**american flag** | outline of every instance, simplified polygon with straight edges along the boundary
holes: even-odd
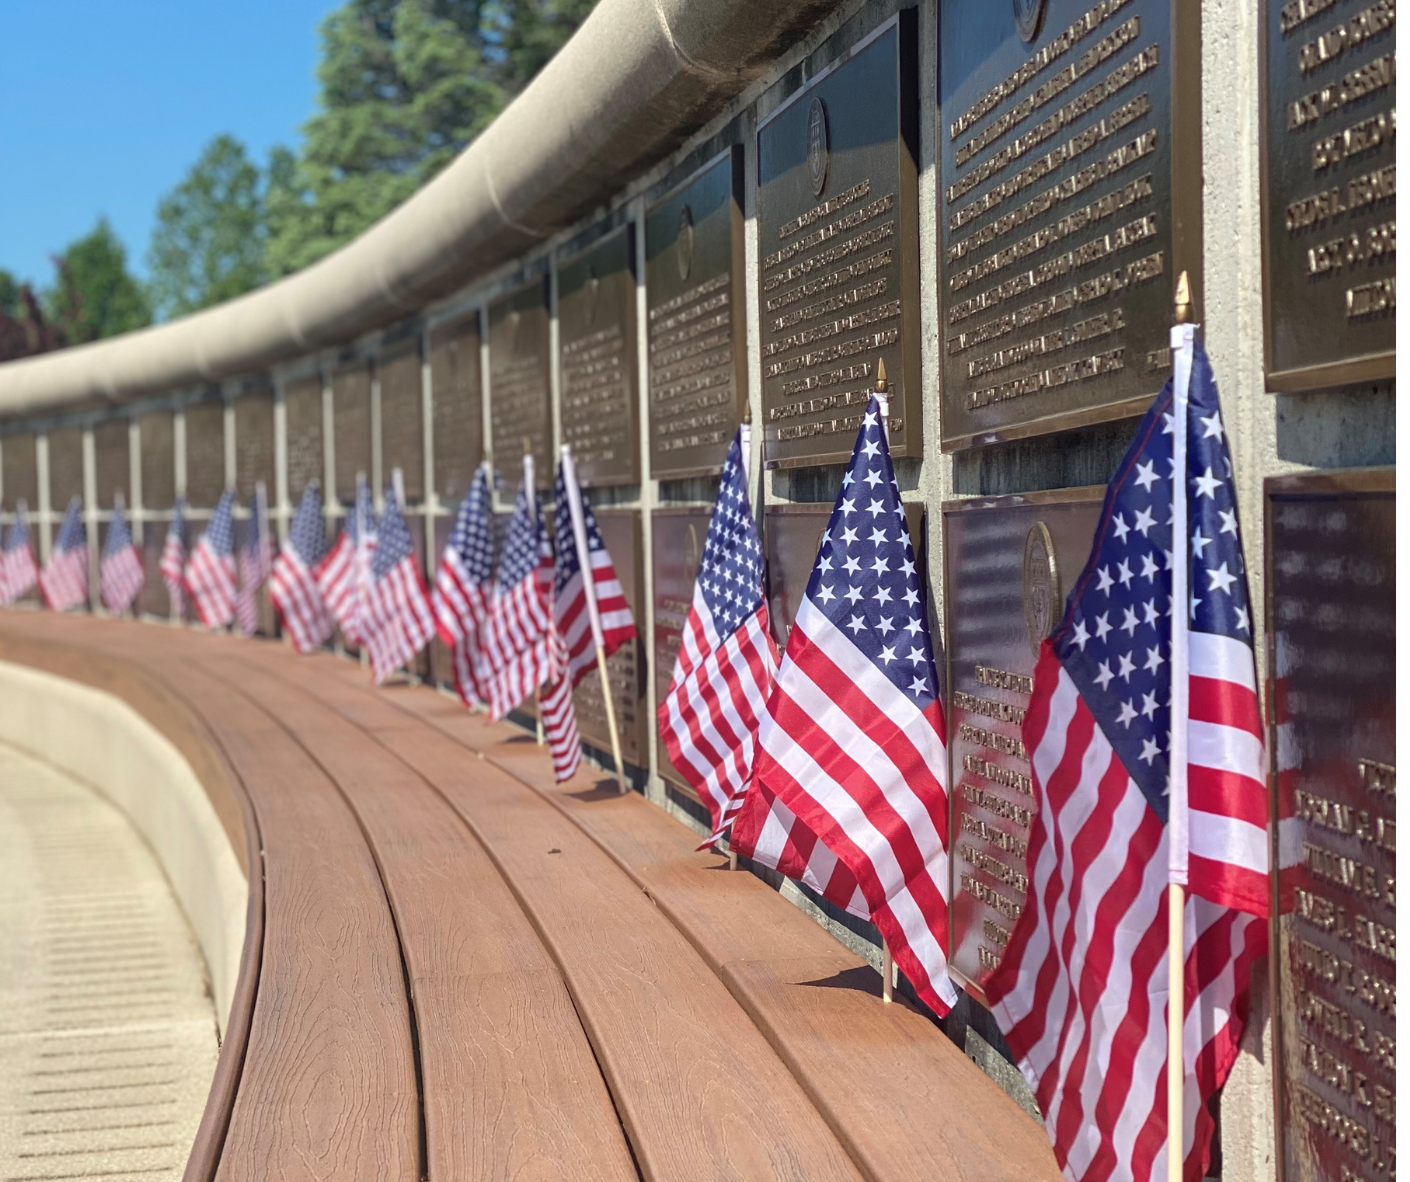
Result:
[[[562,645],[554,643],[552,608],[553,561],[546,527],[534,489],[532,457],[525,457],[525,479],[517,498],[496,580],[496,591],[484,632],[483,649],[485,656],[488,694],[491,717],[500,719],[545,682],[556,680],[562,665]]]
[[[438,632],[451,651],[457,691],[468,706],[487,700],[479,641],[490,609],[494,589],[488,467],[482,464],[462,502],[437,571],[433,597]]]
[[[571,684],[575,687],[596,664],[595,642],[581,567],[575,542],[569,495],[576,492],[582,507],[583,523],[605,655],[609,656],[637,634],[634,618],[588,500],[583,497],[567,464],[560,464],[555,478],[555,539],[554,612],[556,627],[566,647]],[[568,489],[568,479],[574,480],[574,488]]]
[[[264,486],[261,482],[256,488],[250,504],[250,513],[239,561],[239,583],[235,604],[235,617],[241,636],[252,637],[258,628],[258,591],[272,572],[272,548]]]
[[[376,545],[377,523],[374,512],[371,491],[364,474],[358,473],[354,508],[345,520],[337,541],[318,566],[315,575],[322,598],[349,643],[357,646],[364,641],[364,618],[371,579],[372,553]]]
[[[270,594],[296,651],[307,654],[318,649],[332,634],[334,621],[322,598],[314,573],[325,553],[326,541],[319,484],[315,479],[307,485],[290,528],[289,535],[274,563],[270,578]]]
[[[539,698],[546,739],[551,752],[558,782],[570,778],[581,762],[581,746],[571,690],[596,666],[599,643],[606,658],[637,634],[634,619],[589,504],[579,488],[570,448],[565,444],[555,480],[554,648],[559,672]],[[582,543],[592,575],[592,602],[584,579],[574,520],[574,501],[581,517]]]
[[[128,610],[145,583],[145,573],[140,552],[134,544],[126,519],[123,500],[119,496],[115,501],[112,519],[109,525],[100,561],[100,589],[104,604],[110,613],[117,615]]]
[[[702,847],[713,844],[731,823],[742,802],[753,765],[757,733],[780,660],[769,630],[769,612],[764,596],[762,545],[748,496],[746,462],[744,456],[746,426],[741,426],[727,453],[719,492],[701,556],[688,619],[684,628],[670,686],[658,709],[659,727],[672,763],[695,791],[711,815],[710,835]]]
[[[39,571],[32,548],[27,519],[27,504],[20,500],[3,543],[0,547],[0,605],[10,605],[36,585]]]
[[[755,774],[761,790],[792,813],[845,868],[900,967],[925,1003],[944,1016],[957,997],[945,965],[948,930],[947,780],[944,720],[922,589],[889,452],[881,403],[871,398],[760,728]]]
[[[174,516],[168,528],[159,564],[159,569],[168,592],[172,616],[180,616],[183,610],[184,588],[184,571],[186,559],[185,538],[185,497],[177,497]]]
[[[435,617],[417,560],[411,535],[403,516],[395,482],[387,486],[385,505],[378,527],[372,564],[372,576],[365,616],[364,637],[369,653],[374,682],[379,684],[416,655],[435,634]]]
[[[1176,472],[1172,384],[1157,397],[1108,488],[1090,559],[1069,596],[1063,618],[1041,648],[1022,736],[1031,758],[1038,809],[1028,838],[1028,899],[998,966],[984,982],[994,1013],[1034,1092],[1065,1177],[1084,1182],[1165,1178],[1168,961],[1168,799],[1172,713],[1172,567],[1176,562],[1174,480],[1187,482],[1190,628],[1174,630],[1188,637],[1189,887],[1185,908],[1184,1177],[1192,1182],[1206,1175],[1212,1126],[1208,1100],[1229,1074],[1246,1018],[1251,965],[1266,952],[1268,920],[1267,800],[1248,593],[1230,460],[1214,379],[1204,349],[1195,343],[1190,391],[1187,470]]]
[[[83,521],[81,500],[75,495],[68,506],[48,562],[38,576],[39,585],[46,603],[52,610],[62,611],[85,604],[89,593],[88,579],[89,561],[86,529]]]
[[[230,489],[225,489],[205,530],[193,548],[185,569],[184,580],[186,591],[191,597],[201,623],[208,628],[218,629],[223,627],[232,620],[236,587],[236,572],[233,551],[233,525],[232,518],[234,495]]]

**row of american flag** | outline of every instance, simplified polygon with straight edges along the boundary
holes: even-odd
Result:
[[[1027,838],[1028,897],[1000,962],[980,984],[1035,1096],[1064,1176],[1077,1182],[1146,1181],[1162,1174],[1167,1151],[1168,833],[1177,828],[1189,850],[1184,932],[1183,1127],[1176,1130],[1187,1182],[1205,1177],[1212,1130],[1209,1101],[1229,1075],[1246,1018],[1252,963],[1265,953],[1270,900],[1263,748],[1246,579],[1229,451],[1209,359],[1194,340],[1183,467],[1177,471],[1172,384],[1156,398],[1109,486],[1090,557],[1038,659],[1023,735],[1038,805]],[[947,726],[924,577],[918,569],[887,441],[885,393],[872,396],[782,656],[772,637],[764,553],[748,486],[748,426],[729,447],[670,686],[657,710],[664,751],[710,813],[704,849],[725,839],[736,853],[793,879],[876,927],[917,996],[942,1018],[958,1000],[950,974]],[[566,463],[556,472],[551,529],[529,457],[497,565],[487,469],[481,468],[460,507],[431,590],[422,583],[394,485],[378,518],[365,480],[335,544],[327,550],[318,486],[309,485],[267,579],[289,638],[301,653],[320,648],[335,629],[369,651],[374,679],[384,681],[437,632],[451,649],[457,692],[499,718],[535,694],[558,779],[572,776],[581,758],[571,693],[596,660],[637,635],[634,621],[597,524]],[[186,562],[174,521],[161,572],[210,628],[230,622],[270,536],[258,496],[240,568],[232,555],[231,495],[227,493]],[[72,505],[40,583],[49,606],[64,607],[87,595],[82,517]],[[1187,670],[1188,792],[1171,793],[1172,666]],[[106,563],[130,543],[118,509],[104,549],[103,601],[127,606],[140,575]],[[10,598],[34,565],[21,512],[0,554],[0,587]],[[1176,596],[1171,574],[1183,549],[1189,588]],[[1171,627],[1175,603],[1188,604],[1189,627]]]

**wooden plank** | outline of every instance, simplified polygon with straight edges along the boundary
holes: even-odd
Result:
[[[361,822],[375,853],[395,913],[415,1009],[420,1054],[429,1177],[459,1179],[633,1179],[637,1176],[610,1097],[556,966],[488,857],[444,799],[405,764],[334,709],[357,691],[333,681],[318,667],[286,659],[266,646],[248,646],[210,662],[212,670],[283,723],[339,787]],[[425,726],[403,715],[392,715],[411,743]]]
[[[265,942],[248,1048],[216,1179],[335,1177],[341,1179],[418,1179],[421,1175],[418,1096],[411,1042],[411,1022],[396,933],[377,869],[357,822],[331,781],[272,719],[204,670],[203,665],[240,640],[130,622],[82,621],[92,631],[91,643],[128,657],[153,676],[160,676],[203,719],[250,790],[264,844]]]
[[[439,700],[432,690],[407,688],[377,694],[363,680],[356,698],[339,695],[333,707],[385,744],[444,793],[488,851],[560,966],[630,1138],[641,1173],[649,1180],[802,1180],[856,1179],[858,1174],[817,1110],[710,968],[627,875],[549,802],[487,761],[467,761],[464,748],[430,725],[408,730],[404,720]],[[312,659],[345,685],[358,685],[356,672],[329,656]]]
[[[986,1182],[1024,1182],[1061,1177],[1044,1131],[950,1041],[932,1019],[903,1001],[883,1006],[878,973],[753,874],[729,871],[722,855],[694,850],[697,840],[692,832],[637,794],[620,795],[601,773],[586,768],[565,785],[554,784],[549,760],[536,746],[523,743],[507,725],[488,725],[445,700],[418,706],[436,726],[541,793],[586,833],[642,888],[721,978],[805,1088],[864,1174],[874,1182],[920,1182],[939,1176]]]

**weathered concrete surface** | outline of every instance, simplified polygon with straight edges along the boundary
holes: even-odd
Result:
[[[205,1104],[218,1050],[215,1012],[198,947],[157,861],[122,813],[78,782],[9,746],[0,745],[0,1179],[180,1178]]]

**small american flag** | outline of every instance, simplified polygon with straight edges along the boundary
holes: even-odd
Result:
[[[134,543],[126,521],[123,499],[119,496],[115,501],[112,519],[109,525],[100,561],[100,588],[103,601],[109,613],[118,615],[128,610],[145,583],[145,573],[140,553]]]
[[[177,497],[174,516],[168,527],[159,564],[159,570],[167,589],[170,603],[170,614],[178,617],[183,613],[184,593],[184,571],[186,560],[185,537],[185,497]]]
[[[757,734],[780,660],[769,630],[769,614],[763,591],[764,564],[760,537],[749,501],[744,453],[746,426],[742,426],[729,448],[681,642],[669,689],[658,709],[659,726],[671,761],[711,813],[711,830],[703,848],[714,843],[733,820],[741,804],[753,766]]]
[[[1172,568],[1182,545],[1188,555],[1190,624],[1188,636],[1189,887],[1185,911],[1185,1074],[1183,1154],[1189,1182],[1205,1177],[1213,1123],[1207,1102],[1229,1074],[1245,1022],[1252,963],[1266,952],[1268,927],[1267,796],[1248,595],[1229,453],[1212,371],[1203,348],[1195,343],[1189,404],[1187,468],[1176,473],[1172,384],[1157,397],[1109,486],[1090,557],[1068,599],[1064,617],[1041,648],[1022,736],[1031,756],[1037,803],[1026,859],[1031,889],[1000,964],[984,982],[997,1020],[1035,1094],[1065,1177],[1086,1182],[1164,1178],[1167,1133],[1168,837],[1172,680]],[[1174,484],[1186,481],[1189,530],[1183,542],[1175,536]]]
[[[541,695],[540,704],[547,742],[553,759],[557,781],[570,779],[581,761],[581,746],[571,690],[596,666],[598,643],[607,657],[636,635],[634,619],[588,501],[578,487],[570,450],[565,444],[555,480],[555,592],[553,645],[559,674]],[[589,602],[573,520],[573,499],[581,510],[584,547],[592,574],[593,603]],[[591,618],[594,607],[598,616],[596,629]]]
[[[184,576],[185,587],[193,602],[200,622],[207,628],[218,629],[228,624],[233,616],[236,582],[236,572],[233,551],[233,491],[227,489],[223,493],[205,530],[193,548]]]
[[[435,636],[435,617],[417,560],[412,538],[404,518],[394,481],[388,484],[384,510],[377,529],[364,631],[374,682],[379,684],[414,657]]]
[[[254,635],[258,627],[258,591],[272,572],[272,550],[264,486],[261,482],[257,486],[250,505],[250,516],[246,527],[244,544],[241,548],[239,566],[239,584],[235,605],[235,617],[241,635],[249,637]]]
[[[270,579],[270,594],[296,651],[305,654],[316,650],[332,635],[334,620],[323,601],[314,574],[327,548],[319,484],[315,479],[307,485],[291,525],[288,536],[274,564]]]
[[[490,714],[495,719],[501,718],[545,682],[557,679],[561,666],[561,643],[555,647],[552,614],[553,561],[544,517],[537,507],[531,456],[525,458],[525,479],[517,498],[496,580],[496,591],[484,632],[483,648],[485,655]]]
[[[81,499],[75,496],[70,502],[52,549],[50,559],[37,578],[46,603],[53,611],[64,611],[84,604],[88,598],[88,553],[86,529],[83,521]]]
[[[560,463],[555,480],[555,624],[566,648],[571,683],[575,688],[596,664],[596,651],[582,571],[575,542],[569,498],[571,490],[579,496],[604,649],[608,656],[637,635],[634,618],[588,500],[577,489],[569,490],[564,465]]]
[[[879,401],[871,398],[761,725],[755,774],[766,799],[781,802],[847,870],[899,966],[926,1004],[944,1016],[957,996],[947,970],[948,918],[947,781],[944,721],[922,587],[891,462]]]
[[[457,690],[467,706],[486,701],[485,673],[482,667],[481,636],[490,608],[494,589],[488,469],[482,464],[462,502],[438,567],[433,596],[438,632],[451,651]]]
[[[39,569],[33,552],[27,520],[27,504],[21,499],[0,550],[0,605],[12,604],[36,585]]]
[[[372,553],[376,545],[377,522],[374,514],[371,491],[364,475],[359,472],[353,510],[345,520],[337,541],[318,566],[315,575],[322,598],[349,644],[360,645],[365,638],[364,619],[371,579]]]

